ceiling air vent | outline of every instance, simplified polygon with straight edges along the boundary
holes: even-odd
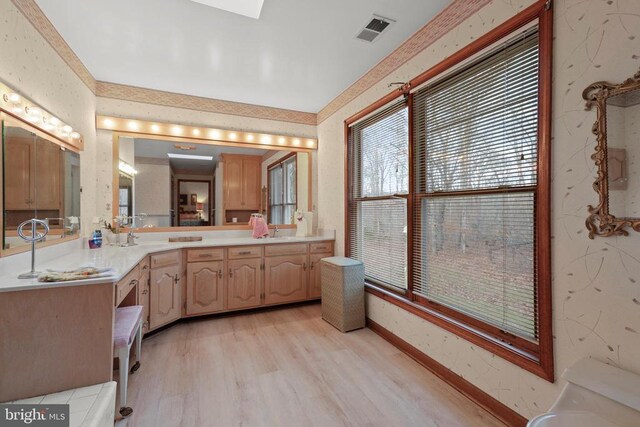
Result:
[[[373,16],[356,37],[358,39],[369,42],[372,42],[377,39],[377,37],[395,21],[391,19],[376,15]]]

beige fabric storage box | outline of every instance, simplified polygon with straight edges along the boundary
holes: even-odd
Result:
[[[329,257],[321,259],[322,318],[341,331],[345,332],[365,327],[364,277],[364,265],[359,261],[343,257]]]

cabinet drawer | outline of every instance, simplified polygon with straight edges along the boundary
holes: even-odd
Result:
[[[151,255],[150,260],[151,268],[153,269],[179,263],[179,251],[174,251],[153,255]]]
[[[188,262],[201,261],[224,260],[224,248],[206,248],[204,249],[192,249],[188,250],[187,259]]]
[[[310,246],[310,253],[328,253],[333,252],[333,242],[319,242],[317,243],[311,243]]]
[[[266,246],[265,251],[265,256],[271,256],[286,255],[307,254],[307,244],[278,244]]]
[[[234,247],[228,249],[228,258],[231,259],[256,258],[262,257],[262,247],[258,246],[252,247]]]
[[[118,306],[129,293],[139,282],[140,270],[138,265],[132,271],[127,274],[124,278],[117,283],[116,288],[116,306]]]

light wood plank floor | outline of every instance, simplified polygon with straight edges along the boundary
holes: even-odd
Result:
[[[129,405],[135,410],[131,416],[116,423],[117,427],[160,426],[319,426],[324,427],[348,425],[386,426],[504,426],[500,422],[370,330],[366,329],[343,334],[321,319],[319,305],[315,304],[225,317],[203,319],[177,325],[143,341],[141,368],[129,380]]]

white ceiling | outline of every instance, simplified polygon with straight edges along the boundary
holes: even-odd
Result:
[[[106,81],[205,97],[312,112],[317,112],[442,10],[451,0],[265,0],[259,20],[214,8],[189,0],[35,0],[43,11],[96,79]],[[367,43],[354,38],[374,14],[396,20],[374,43]]]
[[[205,144],[193,144],[135,138],[134,141],[134,151],[135,157],[141,157],[161,159],[165,160],[169,159],[167,153],[174,153],[191,155],[212,156],[213,161],[185,159],[170,159],[170,165],[177,170],[189,170],[193,173],[204,174],[211,174],[215,165],[218,161],[221,153],[231,154],[263,155],[270,150]],[[180,145],[192,146],[196,148],[192,150],[183,150],[175,148],[175,144]]]

